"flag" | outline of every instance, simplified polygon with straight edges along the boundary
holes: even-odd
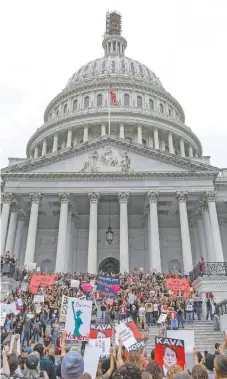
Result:
[[[117,101],[116,97],[116,94],[114,90],[110,81],[110,77],[109,80],[109,85],[110,97],[112,101],[115,106],[119,106],[121,104]]]

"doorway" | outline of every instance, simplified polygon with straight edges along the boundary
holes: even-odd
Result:
[[[99,268],[99,272],[102,271],[106,273],[110,273],[112,272],[116,274],[117,273],[119,273],[120,267],[119,260],[115,258],[111,257],[105,259],[100,263]]]

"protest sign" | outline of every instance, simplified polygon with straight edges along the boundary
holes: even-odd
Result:
[[[118,278],[114,278],[98,276],[97,280],[96,278],[97,287],[97,291],[100,291],[102,295],[102,296],[113,297],[117,297],[120,290],[120,289],[119,285],[120,281]]]
[[[184,370],[185,360],[185,356],[184,341],[179,339],[170,338],[162,337],[155,337],[155,361],[159,364],[160,368],[162,368],[164,376],[166,376],[166,374],[169,368],[170,367],[177,364],[181,366]]]
[[[14,302],[9,304],[1,303],[1,312],[5,312],[6,314],[15,313],[17,311],[16,307],[16,303]]]
[[[21,351],[20,350],[20,335],[13,334],[15,335],[12,335],[10,342],[10,348],[9,352],[11,355],[13,351],[13,347],[15,342],[16,342],[16,350],[17,355],[20,355]],[[17,343],[15,340],[15,338],[17,338]]]
[[[167,330],[167,337],[170,338],[175,338],[175,339],[179,338],[184,340],[185,344],[185,351],[186,363],[189,370],[191,371],[193,366],[194,366],[194,362],[193,349],[195,345],[194,332],[194,330],[184,330],[180,329],[182,330]]]
[[[88,373],[90,374],[92,379],[96,379],[96,375],[99,361],[100,355],[100,349],[97,347],[91,346],[87,344],[85,348],[84,357],[84,372]]]
[[[36,263],[30,262],[28,263],[27,263],[25,267],[27,268],[25,269],[31,270],[35,270],[36,268]]]
[[[23,305],[23,303],[22,299],[18,299],[17,301],[17,305],[20,307],[24,306]]]
[[[77,298],[68,298],[68,307],[66,317],[66,322],[65,327],[67,334],[66,339],[74,339],[82,341],[86,341],[88,334],[90,331],[91,316],[92,308],[92,301],[88,300],[81,300]]]
[[[6,316],[6,312],[0,312],[0,327],[3,327],[5,323]]]
[[[28,313],[27,316],[29,319],[33,319],[34,318],[34,314],[32,313]]]
[[[111,338],[112,336],[112,325],[110,324],[91,324],[90,329],[90,337],[88,337],[92,339],[103,338]]]
[[[21,285],[21,291],[26,292],[28,288],[28,283],[24,281],[23,281]]]
[[[132,346],[134,346],[137,344],[137,340],[135,338],[131,329],[127,327],[127,325],[123,322],[120,323],[115,325],[115,330],[116,334],[115,336],[117,341],[119,341],[120,338],[122,341],[123,346],[129,351],[130,351]]]
[[[93,288],[95,285],[95,280],[90,280],[90,283]]]
[[[54,284],[56,276],[55,274],[50,275],[42,274],[36,274],[32,276],[30,283],[29,288],[32,293],[32,294],[36,294],[38,291],[38,289],[39,287],[44,288],[47,286],[51,286]]]
[[[41,295],[34,295],[34,303],[44,303],[44,295],[42,294],[43,295],[39,294]]]
[[[111,305],[113,305],[113,298],[107,298],[106,300],[106,304]]]
[[[172,291],[174,296],[180,296],[189,297],[191,294],[190,288],[190,284],[188,280],[184,278],[170,278],[166,280],[165,284],[166,288]]]
[[[61,307],[59,317],[59,322],[61,323],[65,323],[66,317],[68,306],[68,300],[70,298],[64,295],[62,297]]]
[[[127,327],[131,329],[132,333],[136,340],[136,344],[130,347],[129,351],[135,351],[145,346],[144,340],[142,335],[131,317],[128,317],[124,319],[121,321],[125,323]],[[115,338],[115,342],[117,346],[119,342],[117,338]]]
[[[158,324],[163,323],[165,322],[167,317],[167,313],[161,313],[161,316],[160,314],[159,318],[157,322]]]
[[[80,284],[80,281],[78,280],[71,280],[71,282],[70,286],[73,288],[78,288]]]
[[[105,358],[109,356],[110,356],[110,338],[98,338],[96,339],[89,339],[89,345],[92,346],[98,347],[100,350],[100,358]]]

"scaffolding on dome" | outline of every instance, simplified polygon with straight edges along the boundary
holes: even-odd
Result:
[[[121,22],[122,17],[120,13],[114,10],[114,11],[106,13],[106,35],[121,35],[122,27],[122,20]]]

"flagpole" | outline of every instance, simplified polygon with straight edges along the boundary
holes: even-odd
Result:
[[[108,94],[109,102],[108,107],[109,105],[108,114],[108,133],[110,136],[110,84],[108,87]],[[109,84],[110,82],[110,75],[109,77]]]

